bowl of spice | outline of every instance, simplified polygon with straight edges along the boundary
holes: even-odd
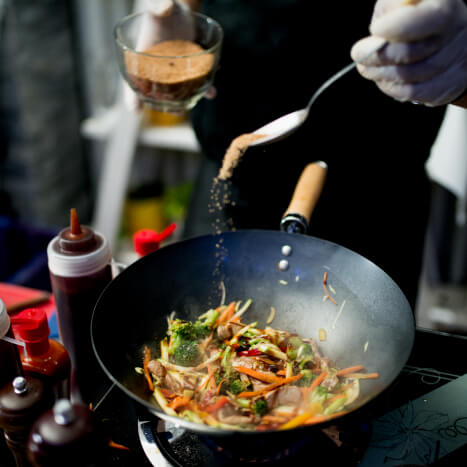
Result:
[[[223,31],[220,25],[213,19],[201,14],[192,12],[188,17],[183,27],[164,28],[162,35],[153,24],[154,19],[147,13],[138,13],[125,17],[115,26],[114,33],[120,70],[125,80],[136,93],[142,101],[160,112],[183,113],[194,107],[212,85],[219,61],[223,37]]]

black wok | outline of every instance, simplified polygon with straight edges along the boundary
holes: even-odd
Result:
[[[367,372],[379,372],[379,379],[361,381],[361,395],[352,408],[357,409],[376,397],[393,382],[405,364],[412,348],[414,336],[414,319],[409,303],[394,281],[376,265],[352,251],[323,239],[277,231],[259,231],[251,230],[209,235],[174,243],[136,261],[110,283],[97,302],[92,319],[91,332],[94,349],[100,363],[110,379],[132,398],[160,417],[199,433],[210,435],[233,435],[231,431],[213,428],[166,415],[159,407],[149,391],[143,377],[134,370],[142,366],[143,346],[149,346],[154,356],[158,354],[159,342],[167,331],[167,316],[174,310],[178,318],[192,320],[208,309],[219,305],[222,294],[220,283],[225,284],[225,301],[253,299],[253,304],[244,316],[246,322],[256,321],[263,327],[273,305],[277,311],[271,326],[317,339],[319,328],[326,331],[327,339],[319,344],[322,352],[341,367],[362,364]],[[324,301],[323,276],[326,271],[337,305],[328,299]],[[285,271],[279,270],[278,264],[281,259],[287,259],[290,267]],[[281,252],[283,245],[291,245],[292,253],[286,258]],[[249,437],[259,433],[245,432]]]

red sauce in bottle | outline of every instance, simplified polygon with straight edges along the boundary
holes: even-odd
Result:
[[[90,330],[90,325],[93,309],[100,295],[105,287],[112,279],[110,250],[106,239],[89,227],[80,225],[76,211],[72,208],[70,218],[70,227],[64,229],[48,245],[48,252],[49,268],[52,287],[57,308],[59,331],[61,339],[70,356],[72,364],[71,387],[71,395],[73,400],[81,401],[87,404],[93,402],[95,385],[105,377],[97,361],[92,348]]]
[[[24,310],[12,318],[13,331],[17,339],[26,343],[25,349],[20,348],[20,355],[24,373],[42,379],[53,388],[56,399],[65,397],[69,397],[69,384],[71,368],[71,364],[68,353],[63,345],[55,340],[49,338],[49,328],[46,314],[44,310],[31,308]]]

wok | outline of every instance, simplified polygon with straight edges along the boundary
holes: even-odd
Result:
[[[123,271],[104,290],[95,307],[91,325],[92,342],[96,356],[107,375],[120,389],[157,416],[193,431],[210,436],[232,436],[235,432],[194,423],[167,415],[161,410],[149,391],[143,376],[135,372],[135,367],[142,367],[143,346],[148,346],[154,356],[159,354],[159,341],[166,335],[168,315],[173,311],[182,320],[192,320],[208,309],[219,305],[223,293],[220,283],[224,284],[225,302],[252,299],[253,303],[244,316],[246,322],[258,321],[259,326],[265,326],[272,305],[277,312],[271,326],[316,339],[324,355],[336,362],[341,368],[362,363],[368,372],[379,372],[379,379],[360,381],[361,393],[351,410],[360,408],[378,395],[393,382],[405,364],[412,348],[415,328],[412,310],[405,296],[393,280],[380,268],[355,252],[331,242],[310,236],[279,231],[247,230],[197,237],[166,246],[138,260]],[[300,209],[308,218],[322,186],[302,177],[288,211]],[[325,271],[337,305],[324,297],[323,276]],[[275,432],[249,432],[242,432],[241,436],[266,436]],[[288,260],[288,268],[280,271],[278,264],[281,259]],[[326,330],[326,341],[318,341],[319,329]],[[287,257],[282,254],[283,245],[291,246],[291,254]],[[304,191],[314,193],[311,205],[303,195]]]

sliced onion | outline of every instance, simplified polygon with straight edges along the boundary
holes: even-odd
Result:
[[[266,321],[266,324],[271,324],[274,319],[275,315],[275,311],[276,311],[274,307],[271,307],[271,309],[268,317]]]

